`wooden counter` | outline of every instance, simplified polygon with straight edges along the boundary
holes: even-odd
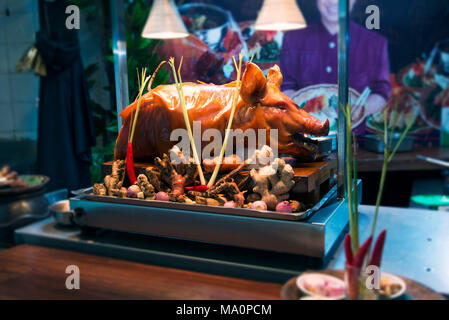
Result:
[[[417,158],[417,154],[435,158],[446,161],[449,161],[449,147],[425,147],[415,149],[411,152],[397,152],[389,165],[388,170],[391,171],[407,171],[430,170],[440,170],[445,169],[442,167]],[[382,168],[383,158],[383,153],[377,153],[369,151],[359,148],[357,162],[359,172],[380,172]]]
[[[102,257],[69,251],[53,249],[29,245],[21,245],[0,251],[0,299],[255,299],[280,299],[281,284],[259,282],[155,266]],[[70,275],[65,272],[67,265],[77,265],[80,270],[80,290],[68,290],[65,286],[66,278]]]

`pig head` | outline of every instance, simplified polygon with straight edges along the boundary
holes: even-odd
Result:
[[[317,150],[304,135],[324,136],[328,134],[329,128],[329,121],[322,122],[297,106],[292,100],[280,91],[282,80],[282,75],[278,66],[271,67],[266,78],[259,67],[248,61],[242,80],[239,100],[236,109],[232,128],[241,130],[254,129],[278,130],[278,152],[296,157],[300,159],[315,159]],[[152,162],[155,157],[167,152],[177,141],[170,141],[170,135],[176,128],[185,128],[185,124],[175,85],[161,85],[147,93],[142,98],[141,106],[133,142],[134,158],[138,161]],[[193,121],[201,121],[201,131],[212,128],[219,130],[224,138],[225,129],[230,115],[236,82],[225,85],[201,84],[187,83],[183,84],[183,88],[190,121],[192,126]],[[124,159],[126,155],[126,148],[133,116],[137,106],[135,101],[121,113],[123,124],[116,142],[115,159]],[[269,141],[270,133],[266,132],[267,143],[272,145],[277,141]],[[202,142],[204,147],[209,142]]]

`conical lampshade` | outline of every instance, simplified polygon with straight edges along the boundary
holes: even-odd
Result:
[[[258,15],[254,28],[257,30],[289,30],[305,28],[307,25],[302,13],[299,8],[295,0],[264,0],[263,5]]]
[[[175,5],[173,0],[154,0],[154,4],[148,17],[142,32],[142,37],[146,38],[161,39],[170,39],[187,37],[189,34]]]

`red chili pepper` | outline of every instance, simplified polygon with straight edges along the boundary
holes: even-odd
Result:
[[[192,186],[186,187],[183,189],[190,191],[188,190],[193,191],[204,192],[208,190],[210,188],[206,185],[199,185],[197,186]]]
[[[347,234],[344,240],[344,247],[346,259],[346,261],[348,265],[352,266],[354,261],[352,248],[351,243],[351,238],[350,234]]]
[[[372,236],[370,236],[363,244],[359,249],[354,259],[354,263],[353,265],[358,268],[361,268],[364,260],[364,258],[370,245],[372,241]]]
[[[133,153],[132,144],[131,142],[128,142],[127,148],[126,161],[126,167],[129,180],[132,185],[137,181],[136,179],[134,167]]]
[[[378,267],[380,267],[380,265],[382,257],[383,249],[385,241],[386,235],[386,230],[384,229],[379,235],[374,246],[372,254],[369,265],[374,265]]]

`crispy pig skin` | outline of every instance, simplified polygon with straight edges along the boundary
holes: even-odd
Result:
[[[242,80],[242,85],[233,123],[232,128],[241,130],[254,129],[278,129],[278,152],[292,155],[301,158],[308,158],[310,153],[292,140],[291,136],[296,133],[308,134],[316,136],[326,136],[329,131],[329,123],[327,119],[324,123],[298,107],[294,102],[280,91],[280,85],[282,81],[282,74],[277,66],[271,68],[266,79],[258,66],[248,61]],[[136,161],[151,161],[167,152],[177,142],[169,140],[172,131],[178,128],[185,128],[184,118],[175,85],[161,85],[142,96],[141,106],[133,142],[134,157]],[[193,121],[201,121],[201,131],[211,128],[218,129],[223,137],[230,113],[234,94],[235,82],[223,85],[184,83],[183,87],[189,117],[193,129]],[[115,150],[115,159],[125,159],[130,126],[137,104],[136,100],[120,114],[123,120],[123,125],[117,138]],[[266,137],[266,143],[270,144],[268,131]],[[205,141],[202,147],[211,142]]]

